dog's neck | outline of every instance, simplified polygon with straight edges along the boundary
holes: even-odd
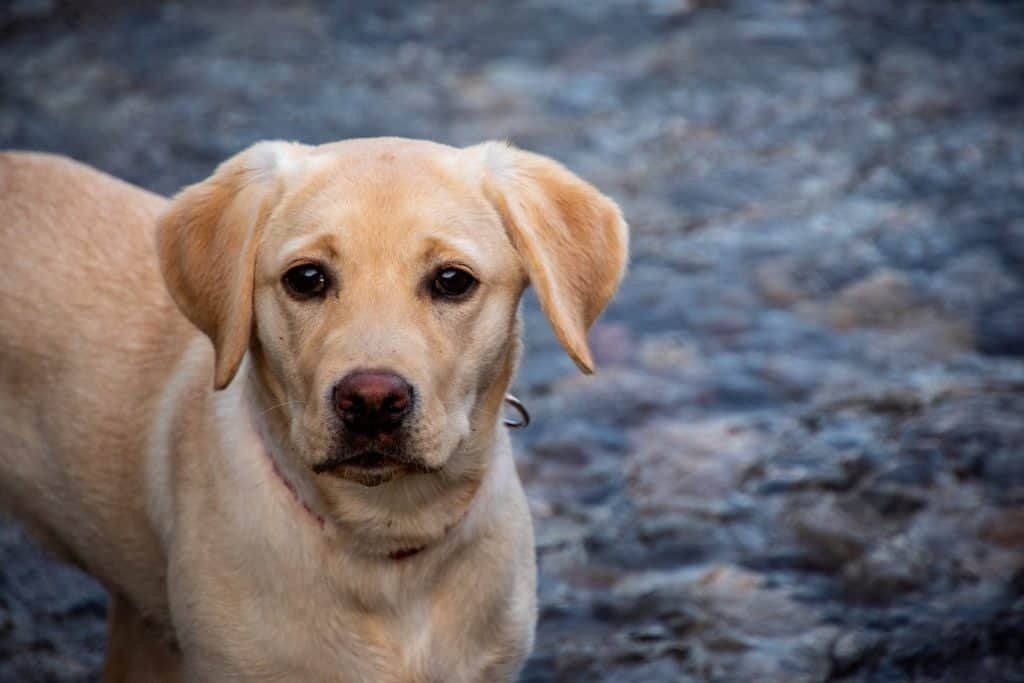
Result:
[[[297,506],[301,507],[305,514],[322,529],[326,528],[326,523],[322,514],[314,510],[310,503],[304,499],[289,478],[282,471],[277,459],[272,455],[268,447],[265,454],[276,478],[289,492]],[[400,561],[418,554],[427,548],[426,544],[395,550],[387,553],[386,558],[395,561]]]

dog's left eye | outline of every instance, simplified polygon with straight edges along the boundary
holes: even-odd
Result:
[[[326,274],[318,266],[311,264],[304,264],[289,269],[284,275],[282,279],[287,289],[297,298],[310,298],[323,295],[327,287],[328,281]]]
[[[459,268],[448,267],[437,270],[431,285],[431,291],[435,297],[447,299],[460,299],[469,293],[477,283],[476,278],[466,271]]]

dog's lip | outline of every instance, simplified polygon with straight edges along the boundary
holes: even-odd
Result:
[[[355,457],[324,464],[313,469],[319,474],[325,474],[359,484],[366,487],[375,487],[389,482],[408,473],[411,468],[408,464],[397,460],[390,456],[377,452],[362,453]]]
[[[355,457],[347,459],[338,464],[342,467],[351,467],[363,469],[377,469],[403,465],[403,463],[388,454],[377,451],[368,451]]]
[[[408,475],[417,474],[431,474],[439,472],[441,468],[431,466],[414,461],[407,460],[398,455],[393,455],[381,450],[367,449],[347,458],[332,457],[311,467],[317,475],[325,474],[358,483],[364,486],[374,487]]]
[[[314,472],[318,474],[325,473],[342,473],[346,470],[372,472],[388,470],[405,467],[406,463],[386,453],[375,450],[368,450],[351,457],[345,458],[330,458],[313,466]]]

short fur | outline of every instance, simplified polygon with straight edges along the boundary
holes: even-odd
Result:
[[[0,154],[0,451],[0,501],[59,556],[96,576],[113,594],[104,681],[328,680],[382,682],[511,680],[531,649],[536,615],[532,526],[501,418],[502,401],[518,363],[519,296],[531,280],[558,337],[583,371],[593,369],[585,334],[623,277],[627,229],[615,204],[552,160],[492,142],[462,150],[427,142],[388,138],[350,141],[315,147],[279,142],[259,143],[222,164],[212,176],[168,201],[65,158],[29,153]],[[369,483],[313,468],[348,448],[331,406],[331,386],[360,367],[399,373],[414,388],[416,403],[400,449],[417,466]],[[289,266],[316,262],[332,276],[324,299],[298,302],[281,283]],[[470,270],[480,283],[464,302],[439,301],[428,293],[432,273],[448,263]]]

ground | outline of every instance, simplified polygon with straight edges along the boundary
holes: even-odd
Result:
[[[517,387],[535,422],[515,436],[537,528],[541,611],[537,646],[522,681],[780,681],[1024,681],[1024,49],[1024,5],[1018,2],[843,0],[641,0],[502,3],[310,2],[126,3],[17,0],[0,9],[0,146],[60,151],[159,192],[172,193],[254,140],[279,137],[314,142],[378,134],[424,137],[461,145],[496,137],[556,157],[620,201],[633,229],[633,259],[620,294],[592,333],[600,373],[582,378],[559,349],[532,299],[526,303],[527,354]],[[48,562],[12,523],[0,527],[0,680],[93,680],[102,657],[105,596],[91,580]]]

